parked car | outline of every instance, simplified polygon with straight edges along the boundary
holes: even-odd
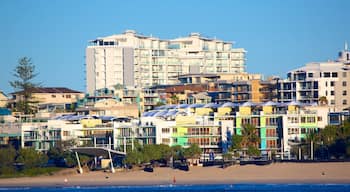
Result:
[[[152,166],[153,165],[146,165],[143,170],[146,172],[154,172],[154,170]]]

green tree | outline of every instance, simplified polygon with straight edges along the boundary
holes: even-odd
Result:
[[[171,147],[167,145],[163,144],[161,144],[160,143],[159,148],[161,154],[161,158],[168,161],[171,157],[172,155]]]
[[[187,158],[191,158],[191,159],[195,158],[199,158],[202,152],[202,151],[198,145],[199,144],[191,144],[189,147],[184,149],[184,157]]]
[[[13,164],[14,164],[16,155],[16,150],[11,146],[10,146],[6,148],[1,148],[0,151],[0,175],[13,174],[15,171]]]
[[[33,148],[21,148],[18,153],[18,156],[16,160],[17,163],[22,163],[24,168],[25,169],[29,169],[39,167],[43,165],[47,162],[48,158],[45,154],[42,153],[37,151]]]
[[[124,158],[124,162],[125,164],[134,165],[140,165],[143,159],[142,159],[143,157],[141,152],[137,150],[132,150],[134,151],[128,151],[125,160]]]
[[[143,149],[142,150],[143,159],[143,163],[148,163],[152,160],[157,160],[161,159],[162,155],[161,156],[161,151],[159,149],[158,145],[154,145],[150,144],[148,145],[144,145]]]
[[[326,145],[330,145],[334,143],[337,137],[337,126],[331,125],[326,126],[321,132],[320,137],[320,138],[324,143]]]
[[[243,124],[242,126],[241,135],[235,135],[232,137],[233,143],[233,147],[231,148],[238,150],[242,150],[247,153],[248,156],[256,156],[260,155],[260,151],[259,150],[258,145],[260,141],[260,137],[258,136],[256,127],[254,125],[248,124]]]
[[[34,113],[36,109],[34,108],[33,104],[38,102],[33,100],[32,96],[32,92],[33,88],[37,87],[40,85],[32,82],[32,79],[36,77],[38,75],[33,71],[35,71],[35,67],[32,63],[30,58],[26,57],[24,57],[19,59],[19,63],[16,67],[13,74],[17,79],[18,80],[11,81],[10,84],[13,88],[17,90],[21,90],[21,92],[19,92],[22,97],[19,98],[19,101],[16,106],[16,110],[25,114],[32,114]]]
[[[230,149],[230,151],[235,151],[242,150],[242,146],[243,142],[242,143],[243,136],[241,135],[232,135],[232,145]]]
[[[179,102],[179,97],[175,94],[174,94],[170,97],[171,101],[171,104],[178,104]]]
[[[120,90],[124,89],[124,85],[119,83],[118,83],[113,86],[116,90]]]
[[[179,145],[174,145],[176,146],[172,146],[171,149],[172,156],[174,160],[184,159],[182,158],[184,158],[184,149]]]

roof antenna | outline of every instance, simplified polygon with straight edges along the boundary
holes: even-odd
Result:
[[[348,45],[346,40],[345,43],[344,47],[345,51],[348,51]]]

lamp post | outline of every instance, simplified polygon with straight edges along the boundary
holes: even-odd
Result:
[[[205,131],[204,127],[205,117],[203,114],[202,119],[202,128],[204,139],[203,138],[204,144],[203,152],[204,160],[205,162],[206,160],[206,142]]]

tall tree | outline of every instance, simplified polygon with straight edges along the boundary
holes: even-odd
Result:
[[[38,73],[35,73],[35,67],[31,61],[31,59],[27,57],[24,57],[19,59],[18,64],[14,70],[14,74],[13,75],[18,79],[10,82],[10,85],[15,89],[20,91],[22,97],[20,97],[19,101],[16,106],[17,111],[23,112],[25,114],[31,114],[34,112],[33,103],[37,102],[33,101],[32,94],[32,89],[40,85],[32,82],[32,79],[36,77]]]
[[[260,151],[259,150],[258,145],[260,141],[260,137],[258,136],[256,127],[254,125],[248,124],[243,124],[241,133],[242,133],[241,137],[233,137],[233,140],[236,140],[241,143],[235,143],[235,148],[242,148],[246,150],[249,157],[250,156],[256,156],[260,155]]]

